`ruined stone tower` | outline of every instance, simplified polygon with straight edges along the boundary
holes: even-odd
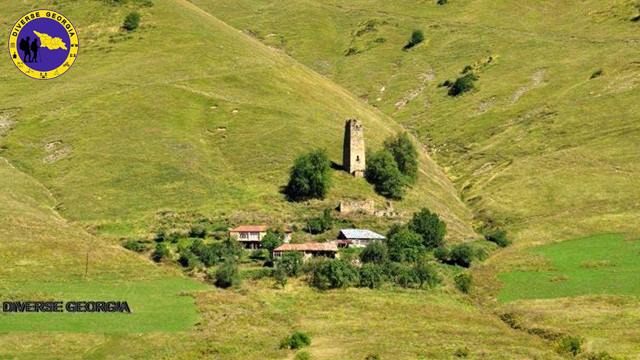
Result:
[[[348,119],[345,125],[343,152],[343,166],[345,170],[356,177],[363,177],[365,169],[365,147],[363,129],[361,122],[355,119]]]

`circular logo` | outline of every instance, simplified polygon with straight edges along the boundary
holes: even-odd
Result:
[[[70,21],[61,14],[51,10],[35,10],[21,17],[12,28],[9,38],[9,50],[11,59],[21,72],[35,79],[53,79],[65,73],[73,64],[77,57],[79,43],[76,30]]]

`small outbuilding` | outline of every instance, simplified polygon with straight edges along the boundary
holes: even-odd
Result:
[[[317,257],[338,258],[338,247],[335,241],[321,243],[315,242],[296,244],[287,243],[281,245],[274,250],[273,253],[274,258],[278,258],[289,252],[297,252],[302,254],[305,261],[313,257]]]
[[[372,242],[377,241],[381,241],[386,238],[382,235],[367,229],[341,229],[338,235],[339,242],[342,246],[355,247],[365,247]]]

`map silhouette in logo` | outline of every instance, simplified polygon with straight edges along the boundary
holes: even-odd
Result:
[[[78,39],[76,31],[71,22],[62,15],[54,11],[48,10],[36,10],[27,14],[18,20],[12,29],[9,40],[9,49],[12,60],[19,70],[32,78],[41,79],[51,79],[61,75],[67,71],[75,61],[78,51]]]

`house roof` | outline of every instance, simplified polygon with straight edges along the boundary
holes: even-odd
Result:
[[[382,240],[386,238],[384,236],[367,229],[341,229],[340,232],[342,238],[349,239],[361,239]]]
[[[266,232],[269,228],[269,226],[265,225],[241,225],[239,226],[229,230],[231,232]],[[282,230],[286,233],[290,233],[291,231],[290,229],[286,228]]]
[[[337,245],[335,241],[320,243],[316,242],[313,242],[297,244],[287,243],[281,245],[273,250],[278,252],[285,251],[338,251]]]

